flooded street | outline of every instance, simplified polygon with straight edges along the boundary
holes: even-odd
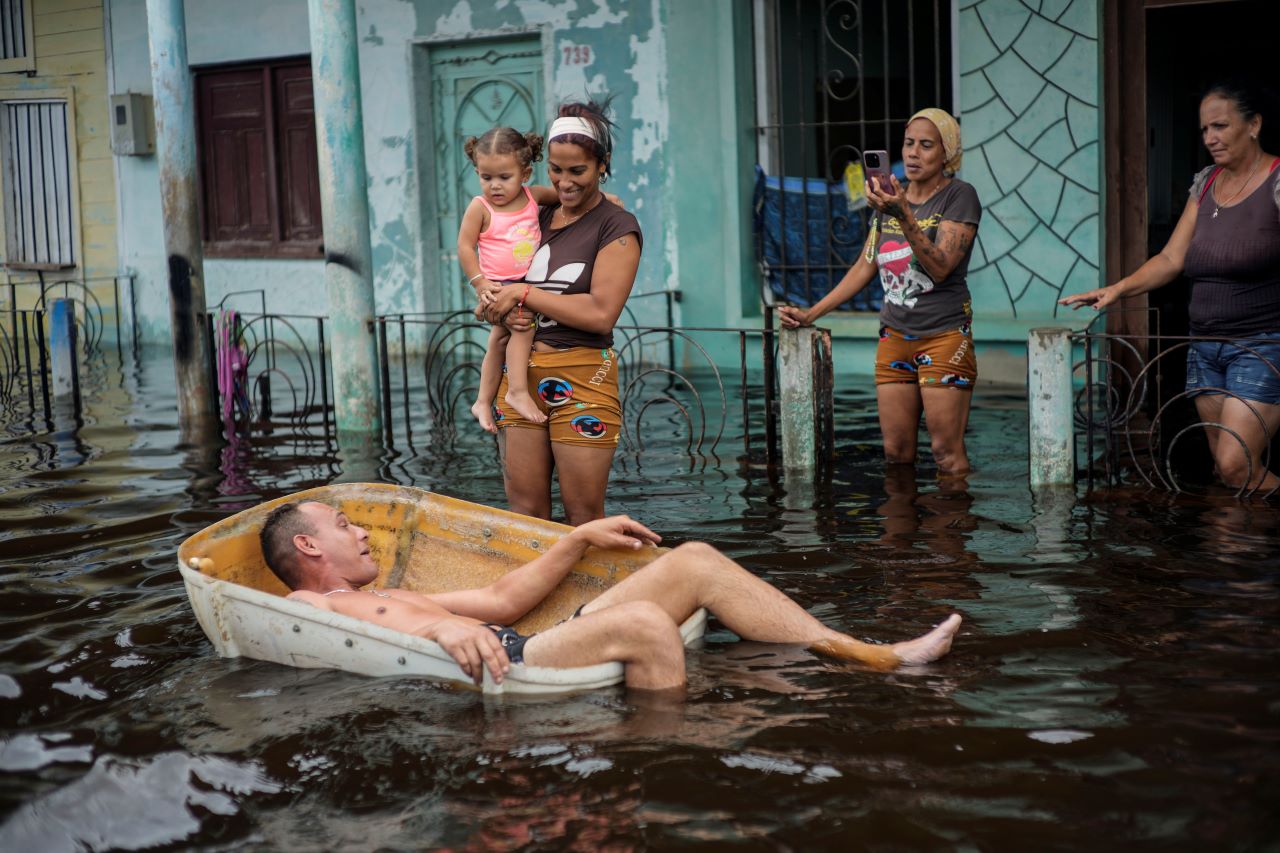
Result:
[[[713,622],[704,648],[690,652],[687,703],[656,706],[621,689],[550,699],[496,698],[417,679],[377,679],[216,657],[193,616],[174,562],[179,542],[210,523],[265,499],[352,476],[332,446],[314,431],[283,429],[235,448],[177,451],[172,362],[163,352],[89,379],[82,427],[62,413],[57,431],[36,435],[18,422],[0,441],[0,849],[29,851],[125,848],[584,850],[692,847],[762,849],[1257,849],[1276,843],[1280,796],[1280,510],[1257,503],[1127,489],[1035,500],[1026,485],[1026,403],[1015,394],[980,388],[969,429],[975,473],[965,489],[939,487],[932,464],[885,472],[869,380],[837,379],[836,459],[830,485],[791,495],[728,439],[717,457],[690,460],[678,435],[616,459],[608,506],[653,526],[670,544],[705,539],[785,591],[830,625],[875,640],[907,639],[956,610],[966,619],[951,656],[926,668],[885,674],[816,658],[800,648],[743,643]],[[397,450],[376,463],[376,477],[501,507],[505,501],[492,441],[462,424],[458,445]]]

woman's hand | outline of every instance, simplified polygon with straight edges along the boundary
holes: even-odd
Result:
[[[886,188],[882,188],[876,178],[872,178],[865,184],[865,196],[870,206],[877,211],[901,221],[906,219],[909,215],[909,210],[904,203],[904,191],[894,175],[890,174],[889,181],[893,189],[893,193],[888,192]]]
[[[529,291],[527,285],[514,284],[498,288],[496,292],[490,294],[493,300],[484,307],[485,319],[492,323],[500,323],[522,300],[522,296]]]
[[[812,325],[812,320],[808,310],[793,306],[783,305],[776,308],[779,319],[784,328],[797,328],[804,326]]]
[[[1101,288],[1064,297],[1058,300],[1058,305],[1071,306],[1074,310],[1084,306],[1092,307],[1095,311],[1100,311],[1116,301],[1122,296],[1120,284],[1118,283]]]
[[[535,328],[533,312],[526,308],[518,308],[513,311],[508,313],[502,320],[502,324],[512,333],[519,333],[531,331]]]

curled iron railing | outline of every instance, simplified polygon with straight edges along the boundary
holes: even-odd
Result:
[[[1223,387],[1185,388],[1187,352],[1197,343],[1229,343],[1258,358],[1280,382],[1280,363],[1256,340],[1160,334],[1158,313],[1153,309],[1142,309],[1150,312],[1149,328],[1158,330],[1151,335],[1113,334],[1094,330],[1106,322],[1102,314],[1072,338],[1084,356],[1074,364],[1079,385],[1075,398],[1075,424],[1083,434],[1085,453],[1083,472],[1091,489],[1097,476],[1110,486],[1135,479],[1149,487],[1172,492],[1204,492],[1224,485],[1238,498],[1274,498],[1280,491],[1280,485],[1268,479],[1276,436],[1265,407]],[[1224,440],[1240,446],[1246,474],[1238,483],[1223,484],[1208,446]],[[1201,411],[1194,399],[1203,394],[1237,401],[1244,426],[1233,426]],[[1206,447],[1194,446],[1203,435]]]
[[[623,421],[621,453],[651,452],[659,435],[664,446],[676,446],[693,459],[718,456],[730,436],[740,437],[732,422],[741,413],[742,453],[762,452],[766,462],[778,462],[775,359],[776,333],[771,327],[749,329],[659,326],[616,325],[614,349],[619,365],[619,390]],[[416,443],[415,434],[429,429],[433,446],[450,445],[471,430],[477,430],[469,408],[476,396],[489,326],[476,321],[469,311],[381,315],[376,320],[381,376],[383,426],[388,447]],[[823,387],[830,393],[829,377]]]
[[[49,421],[52,409],[50,338],[48,324],[53,300],[67,298],[72,304],[77,333],[77,371],[86,378],[94,375],[104,364],[104,354],[114,349],[119,364],[123,364],[127,355],[136,359],[138,342],[135,318],[132,275],[93,277],[81,279],[51,277],[41,270],[21,279],[12,277],[0,284],[0,405],[5,423],[31,418]]]

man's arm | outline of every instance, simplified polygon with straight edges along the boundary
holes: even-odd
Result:
[[[535,560],[510,572],[491,585],[480,589],[434,594],[426,597],[455,614],[504,625],[510,625],[521,618],[545,599],[581,558],[588,547],[635,550],[647,542],[657,544],[662,537],[624,515],[590,522],[574,529]]]
[[[310,604],[320,609],[339,613],[433,641],[455,660],[465,674],[479,684],[487,667],[496,683],[501,683],[510,665],[506,652],[493,632],[469,619],[454,615],[428,597],[407,591],[393,590],[385,597],[364,591],[355,591],[326,596],[308,591],[294,591],[287,598]]]

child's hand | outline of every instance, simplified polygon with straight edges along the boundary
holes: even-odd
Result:
[[[477,288],[477,296],[482,307],[493,304],[497,299],[497,294],[501,292],[502,286],[484,279],[486,286]]]
[[[617,195],[612,193],[601,191],[606,199],[613,204],[625,210],[626,206],[622,199]]]

